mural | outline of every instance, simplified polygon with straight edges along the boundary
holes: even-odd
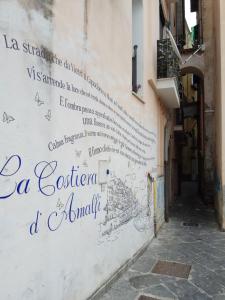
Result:
[[[84,299],[125,261],[135,253],[150,238],[153,231],[153,193],[147,179],[147,173],[156,170],[156,132],[151,128],[149,119],[135,118],[128,104],[128,95],[118,88],[115,94],[113,84],[117,85],[95,60],[95,50],[84,50],[83,43],[71,22],[79,22],[74,18],[68,22],[68,27],[62,36],[60,25],[64,14],[54,15],[54,33],[52,29],[53,23],[41,15],[42,10],[29,9],[29,14],[22,6],[21,1],[0,1],[0,9],[3,2],[6,8],[0,10],[0,63],[2,67],[1,80],[0,132],[1,140],[0,167],[0,217],[1,265],[0,280],[5,288],[1,292],[1,299]],[[102,184],[99,168],[99,161],[105,161],[100,173],[106,179]],[[119,250],[122,244],[124,250],[120,256],[110,253]],[[70,5],[74,8],[83,1],[70,1]],[[65,278],[72,285],[65,284]],[[87,275],[91,278],[87,285]]]
[[[78,77],[78,81],[70,82],[39,69],[41,65],[26,67],[25,74],[32,83],[39,82],[40,90],[36,91],[34,99],[37,108],[45,107],[46,101],[39,95],[43,95],[41,84],[46,85],[55,90],[58,98],[58,107],[53,116],[52,108],[44,109],[44,118],[49,124],[55,121],[50,128],[57,127],[57,119],[66,116],[64,130],[71,127],[68,122],[75,117],[76,121],[73,127],[75,132],[71,134],[65,133],[58,135],[47,143],[47,151],[54,152],[62,150],[67,145],[76,145],[80,147],[85,139],[86,148],[79,150],[75,149],[75,159],[84,161],[82,167],[88,167],[87,158],[95,158],[106,153],[116,155],[138,166],[147,166],[148,162],[155,160],[151,150],[156,142],[154,133],[145,128],[138,122],[92,78],[82,70],[77,67],[67,59],[60,58],[59,56],[31,43],[3,34],[2,41],[6,51],[20,53],[24,56],[36,56],[48,63],[50,58],[52,63],[63,69],[67,72],[71,72]],[[140,231],[145,230],[145,217],[150,215],[149,207],[146,200],[147,182],[138,182],[135,169],[133,174],[125,175],[124,179],[115,176],[110,178],[107,187],[107,202],[103,210],[105,214],[102,224],[102,235],[108,235],[132,220],[135,228]],[[60,161],[53,160],[43,160],[34,166],[34,174],[38,180],[38,192],[45,196],[52,196],[62,189],[71,189],[76,187],[76,191],[70,193],[68,200],[64,206],[57,196],[56,207],[71,207],[80,187],[88,185],[90,176],[95,176],[95,185],[97,181],[97,173],[77,174],[79,167],[72,166],[71,175],[59,175],[54,184],[48,185],[43,185],[43,181],[55,175]],[[23,164],[21,154],[14,154],[3,165],[0,172],[0,179],[12,176],[19,172]],[[31,178],[18,181],[13,191],[2,195],[0,199],[5,199],[13,196],[31,193],[33,181]],[[16,119],[10,114],[3,112],[3,123],[9,124],[14,121],[16,127],[23,125],[23,117],[19,111]],[[61,220],[70,218],[70,211],[61,211]],[[138,195],[141,190],[146,203],[141,204]],[[14,169],[10,174],[6,174],[6,169],[14,164]],[[36,223],[42,214],[38,209],[36,216]],[[78,95],[75,102],[70,93]],[[58,212],[54,212],[49,215],[58,216]],[[47,227],[51,230],[49,222]],[[67,95],[62,93],[67,90]],[[26,130],[22,133],[26,135]]]
[[[149,230],[152,226],[151,221],[153,207],[153,203],[152,190],[149,191],[149,199],[146,195],[148,194],[147,187],[147,177],[145,182],[141,181],[138,186],[135,186],[136,174],[129,174],[124,181],[114,175],[112,175],[107,185],[107,201],[104,210],[106,213],[104,219],[104,221],[100,223],[100,232],[102,237],[105,236],[108,241],[114,240],[118,238],[118,234],[120,233],[121,227],[130,222],[131,222],[135,229],[140,232]],[[143,197],[144,200],[145,201],[141,201],[141,197]]]

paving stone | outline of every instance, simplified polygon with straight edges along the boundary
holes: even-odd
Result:
[[[140,272],[132,269],[128,269],[130,270],[126,270],[128,271],[126,272],[121,276],[126,280],[129,281],[130,278],[137,276],[143,275],[144,274]]]
[[[130,278],[129,283],[130,281],[131,286],[132,286],[137,289],[143,289],[149,287],[153,285],[159,285],[161,283],[160,280],[160,276],[155,275],[151,274],[147,274],[149,275],[143,275]]]
[[[194,300],[207,300],[214,299],[210,296],[205,294],[198,293],[193,295],[192,294],[191,299],[189,295],[187,296],[185,296],[179,299],[186,300],[191,300],[189,299]]]
[[[225,294],[223,295],[215,295],[213,296],[213,300],[225,300]]]
[[[131,289],[126,290],[120,289],[113,289],[113,288],[107,293],[108,295],[110,300],[120,300],[118,299],[125,300],[131,300],[136,299],[136,298],[138,295],[138,291],[135,291]],[[107,300],[109,299],[105,299],[103,300]]]
[[[141,258],[137,260],[131,267],[132,270],[135,270],[143,273],[147,273],[151,271],[152,267],[155,265],[156,261],[157,260],[148,256],[142,256],[144,257],[139,257]]]
[[[202,299],[210,299],[210,297],[205,293],[200,291],[197,287],[192,284],[187,280],[179,280],[178,282],[174,282],[170,281],[171,282],[166,282],[165,285],[180,299],[193,299],[198,297],[202,297]],[[204,297],[206,298],[203,298]]]
[[[161,284],[159,285],[153,286],[149,288],[143,290],[147,294],[149,294],[156,297],[160,297],[172,299],[178,299],[177,296],[172,293],[165,285]]]
[[[113,300],[113,295],[112,294],[110,295],[109,293],[105,293],[104,295],[99,298],[102,300]]]
[[[133,288],[130,284],[129,280],[127,280],[124,276],[120,278],[113,284],[112,288],[118,290],[124,290],[124,291],[128,289],[133,289]]]
[[[194,283],[197,287],[205,291],[208,295],[212,295],[216,294],[223,293],[225,292],[225,287],[217,280],[216,276],[206,275],[208,276],[202,276],[196,275],[198,276],[192,275],[192,279],[190,279],[190,282]]]
[[[118,300],[119,299],[128,300],[135,299],[138,294],[138,291],[133,288],[129,283],[129,282],[123,279],[124,280],[119,279],[121,280],[116,281],[111,288],[107,293],[107,297],[109,297],[109,299]],[[109,300],[108,299],[104,299],[107,300]]]
[[[225,269],[219,270],[216,269],[215,272],[217,275],[222,281],[225,286]]]

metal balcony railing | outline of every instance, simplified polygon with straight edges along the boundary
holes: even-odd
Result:
[[[176,88],[180,95],[182,92],[181,79],[180,81],[181,76],[180,72],[179,59],[176,54],[174,50],[171,42],[170,39],[161,39],[157,41],[157,77],[158,79],[167,78],[175,78]]]
[[[157,77],[158,79],[163,78],[167,78],[176,77],[176,78],[180,77],[180,73],[179,60],[176,54],[173,49],[170,39],[162,39],[157,41]]]

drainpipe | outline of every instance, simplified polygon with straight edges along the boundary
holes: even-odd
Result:
[[[151,192],[153,192],[153,207],[154,211],[153,215],[154,229],[154,236],[157,237],[157,225],[156,210],[157,208],[156,203],[157,205],[156,200],[157,195],[156,192],[156,181],[150,174],[149,172],[148,175],[148,179],[150,183],[151,188]]]
[[[153,179],[153,199],[154,203],[153,201],[154,205],[154,219],[153,217],[154,223],[154,235],[156,239],[157,237],[157,219],[156,215],[157,203],[157,194],[156,181],[157,180]]]

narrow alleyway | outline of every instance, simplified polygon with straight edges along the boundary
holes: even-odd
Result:
[[[164,224],[157,238],[153,240],[145,252],[129,269],[126,273],[122,275],[100,299],[103,300],[126,300],[138,299],[142,300],[163,299],[213,299],[218,300],[225,299],[225,233],[219,231],[215,218],[213,209],[204,206],[196,195],[195,186],[186,182],[183,186],[183,196],[176,203],[172,211],[170,222]],[[156,274],[152,272],[154,267],[158,260],[163,261],[177,262],[191,266],[190,273],[187,279],[172,276]]]

